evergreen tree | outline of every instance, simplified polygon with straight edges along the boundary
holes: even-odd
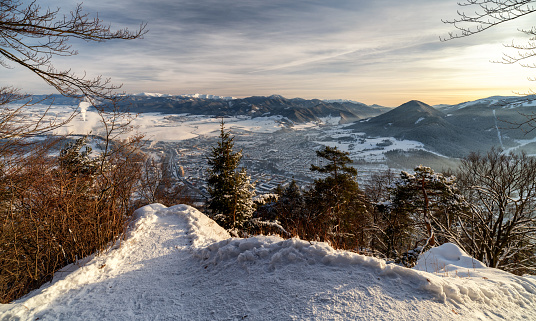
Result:
[[[214,219],[225,228],[235,230],[241,228],[244,222],[250,218],[254,211],[253,196],[255,195],[254,186],[251,182],[245,168],[238,169],[242,156],[242,150],[235,152],[233,151],[234,143],[234,137],[231,137],[230,132],[225,130],[223,119],[221,120],[221,127],[220,140],[216,146],[212,148],[208,161],[209,169],[207,170],[208,176],[207,180],[210,197],[207,205]]]
[[[288,227],[294,227],[298,222],[306,217],[304,214],[305,203],[304,196],[300,188],[294,179],[284,188],[279,185],[277,191],[279,198],[276,204],[275,203],[276,218],[282,222],[283,226]]]
[[[67,171],[76,176],[80,175],[84,176],[87,175],[92,175],[97,172],[99,159],[97,158],[91,158],[92,148],[88,145],[87,136],[85,136],[78,139],[74,142],[68,143],[60,152],[59,158],[60,168]],[[81,151],[84,146],[85,150]]]
[[[457,238],[455,229],[457,215],[466,208],[464,199],[456,185],[456,176],[447,177],[440,173],[435,173],[431,168],[420,165],[414,169],[415,173],[411,174],[403,171],[393,190],[393,217],[395,217],[399,227],[403,227],[405,231],[390,231],[394,234],[403,233],[407,235],[412,226],[423,226],[426,230],[426,234],[422,234],[422,229],[415,229],[415,234],[421,234],[415,245],[424,241],[422,249],[449,241],[453,241]],[[401,239],[393,235],[392,242],[400,245]]]
[[[315,171],[322,173],[329,174],[329,176],[323,179],[319,179],[315,180],[313,189],[318,196],[322,198],[327,207],[338,208],[359,190],[355,177],[358,174],[356,169],[346,165],[354,162],[349,158],[348,153],[338,150],[337,147],[332,147],[326,146],[325,148],[316,152],[318,156],[328,161],[327,165],[321,166],[311,165],[311,171]]]
[[[292,180],[290,184],[282,191],[280,199],[281,209],[284,213],[288,213],[290,216],[295,216],[291,214],[301,213],[304,206],[305,200],[304,202],[303,194],[300,188],[297,184],[295,180]]]
[[[330,175],[322,179],[316,179],[312,188],[308,192],[306,197],[312,224],[321,227],[315,231],[316,235],[311,235],[307,237],[325,238],[327,236],[334,246],[348,248],[357,245],[363,246],[366,242],[365,229],[369,220],[369,214],[365,205],[365,198],[356,181],[357,169],[346,165],[352,163],[348,153],[339,150],[335,147],[327,147],[316,152],[318,156],[329,162],[323,166],[311,165],[311,170]],[[325,235],[317,235],[323,232]]]

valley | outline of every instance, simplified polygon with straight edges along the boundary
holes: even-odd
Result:
[[[358,179],[362,184],[372,173],[390,168],[397,172],[401,170],[410,170],[421,164],[431,167],[438,172],[457,167],[460,158],[468,155],[470,151],[485,152],[492,147],[500,147],[508,151],[523,150],[530,154],[536,153],[536,135],[525,128],[514,128],[512,124],[523,122],[533,106],[532,101],[516,102],[517,97],[496,97],[455,105],[443,105],[436,108],[414,100],[393,109],[379,106],[371,107],[355,102],[326,102],[311,108],[320,101],[309,101],[297,99],[286,99],[280,96],[254,97],[237,102],[226,98],[160,97],[150,96],[132,96],[135,103],[133,109],[139,113],[132,122],[135,132],[142,134],[147,142],[143,150],[151,155],[164,159],[172,159],[185,179],[203,190],[207,163],[206,158],[212,146],[216,144],[222,118],[235,139],[235,148],[243,151],[242,165],[246,167],[253,181],[257,182],[257,193],[268,193],[279,184],[283,185],[294,179],[303,186],[310,183],[319,176],[309,170],[311,164],[319,165],[315,152],[323,146],[332,146],[349,153],[359,174]],[[66,126],[56,130],[55,134],[94,135],[98,137],[103,130],[98,113],[90,108]],[[76,106],[73,101],[59,99],[63,104],[53,105],[49,115],[56,117],[66,117]],[[174,108],[178,113],[162,112],[163,99],[170,99],[183,102]],[[42,104],[33,107],[29,116],[33,118],[49,106]],[[185,107],[197,106],[197,112],[185,113]],[[375,117],[366,117],[370,112],[377,113]],[[351,117],[347,113],[349,109],[354,111]],[[221,110],[222,103],[229,108]],[[355,121],[347,121],[353,117]]]

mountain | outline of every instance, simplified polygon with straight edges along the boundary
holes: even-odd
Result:
[[[413,100],[393,109],[374,105],[370,106],[353,101],[337,100],[302,99],[300,98],[288,99],[279,95],[266,96],[256,96],[238,99],[209,95],[186,95],[174,96],[150,93],[126,97],[121,106],[135,113],[144,113],[185,114],[219,116],[248,116],[252,117],[281,116],[283,122],[293,123],[316,122],[328,116],[340,118],[340,123],[351,124],[349,128],[375,137],[394,137],[398,139],[413,140],[423,143],[428,150],[450,157],[463,157],[474,151],[485,152],[494,146],[509,150],[522,149],[531,154],[536,154],[536,130],[531,130],[536,126],[536,122],[527,122],[534,114],[536,103],[536,96],[518,97],[509,97],[495,96],[454,105],[437,105],[433,107],[421,102]],[[77,105],[79,100],[51,94],[44,102],[60,105]],[[43,100],[46,96],[39,95],[31,97],[36,101]]]
[[[335,250],[327,243],[282,238],[275,236],[257,236],[246,238],[233,238],[213,221],[192,207],[180,205],[167,208],[160,204],[152,204],[137,210],[127,233],[115,247],[83,259],[55,273],[54,279],[26,296],[8,304],[0,304],[0,320],[285,320],[536,320],[536,279],[531,275],[518,276],[496,269],[488,268],[453,244],[447,243],[425,252],[412,270],[384,260],[347,251]]]
[[[443,126],[446,123],[444,119],[445,114],[420,101],[412,100],[400,106],[374,118],[373,117],[372,123],[383,124],[388,127],[393,127],[403,129],[407,129],[414,128],[418,123],[421,126],[429,124],[435,124]]]
[[[461,111],[455,112],[455,108],[452,108],[452,114],[447,114],[422,102],[413,100],[379,116],[357,122],[349,127],[358,132],[364,132],[368,135],[394,137],[398,139],[413,140],[423,143],[427,149],[451,157],[463,157],[473,151],[482,152],[489,150],[493,146],[499,146],[503,145],[514,146],[514,142],[508,137],[502,137],[497,134],[497,129],[489,123],[489,119],[485,119],[472,112],[467,115],[461,115]]]
[[[318,121],[323,117],[341,117],[341,122],[346,123],[381,114],[385,109],[374,107],[370,107],[362,103],[344,102],[328,102],[316,99],[309,100],[298,98],[288,99],[278,95],[273,95],[268,97],[258,96],[231,100],[226,97],[219,99],[213,97],[205,98],[181,96],[163,97],[154,95],[150,96],[132,96],[120,103],[134,113],[156,112],[168,114],[179,114],[183,113],[220,116],[229,116],[246,115],[254,117],[280,115],[291,121],[300,123],[305,122]]]
[[[376,116],[390,109],[376,105],[372,107],[362,103],[341,100],[332,102],[315,99],[309,100],[298,98],[288,99],[278,95],[273,95],[268,97],[260,96],[255,96],[239,99],[231,97],[198,94],[173,96],[168,94],[148,93],[142,93],[126,97],[119,105],[134,113],[143,113],[154,112],[168,114],[185,114],[223,116],[234,116],[245,115],[253,117],[280,115],[292,122],[300,123],[318,121],[324,117],[341,117],[341,123],[348,123],[361,119]],[[65,97],[58,95],[33,95],[32,99],[43,104],[68,105],[78,105],[81,99]]]
[[[22,103],[30,102],[35,104],[54,105],[60,105],[77,106],[82,99],[78,98],[66,97],[58,94],[54,94],[46,95],[32,95],[25,99],[21,100]]]
[[[518,97],[509,97],[496,96],[487,98],[439,108],[439,110],[446,114],[448,121],[465,128],[472,128],[481,131],[487,131],[501,137],[502,143],[506,149],[516,144],[511,140],[531,140],[536,137],[536,133],[530,132],[533,127],[527,121],[529,117],[534,116],[536,104],[536,96]]]

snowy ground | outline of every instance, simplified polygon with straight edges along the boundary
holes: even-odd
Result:
[[[219,135],[221,119],[213,116],[178,114],[141,113],[132,121],[132,125],[141,133],[145,134],[147,139],[157,141],[179,141],[201,136],[215,136]],[[269,116],[252,118],[248,116],[225,117],[226,128],[236,131],[247,131],[255,133],[272,133],[285,127],[281,122],[282,116]],[[86,103],[82,102],[78,110],[82,111],[68,124],[54,131],[55,134],[62,135],[72,134],[77,135],[98,134],[104,129],[99,114],[92,109],[87,110]],[[41,105],[37,104],[24,110],[26,120],[36,120],[48,109],[48,119],[56,119],[60,121],[68,118],[78,106]],[[317,123],[295,125],[297,130],[318,127]],[[13,104],[12,108],[17,107]]]
[[[382,162],[386,160],[384,153],[393,150],[426,150],[421,142],[406,140],[400,140],[390,137],[367,137],[365,133],[355,133],[351,130],[345,128],[349,124],[339,125],[341,117],[322,117],[319,122],[297,123],[291,124],[288,120],[284,121],[282,116],[269,116],[252,118],[248,116],[236,116],[224,118],[226,128],[231,130],[234,135],[246,134],[262,134],[273,133],[289,126],[294,130],[309,130],[322,128],[323,137],[330,137],[329,141],[324,140],[316,142],[331,147],[337,146],[340,150],[349,152],[353,160],[365,160],[369,162]],[[144,134],[146,139],[153,141],[176,142],[198,137],[214,137],[219,135],[221,119],[213,116],[180,114],[141,113],[131,122],[137,132]],[[53,132],[59,135],[70,135],[102,134],[104,129],[99,115],[93,110],[87,110],[86,103],[82,102],[79,108],[82,112],[66,125]],[[60,120],[68,117],[77,106],[60,106],[34,105],[26,111],[29,119],[36,119],[49,107],[49,117],[56,117]],[[351,137],[352,140],[339,141],[339,137]]]
[[[138,132],[143,133],[147,139],[154,141],[180,141],[201,136],[219,136],[221,118],[199,115],[166,115],[158,113],[144,113],[138,115],[132,122],[132,124]],[[285,127],[280,123],[281,117],[273,116],[252,118],[246,116],[244,117],[225,117],[226,128],[234,131],[241,130],[249,131],[255,133],[272,133]],[[86,134],[90,132],[98,134],[103,128],[97,113],[88,110],[84,120],[81,115],[65,126],[55,131],[56,134]]]
[[[137,219],[126,239],[120,247],[93,258],[80,267],[73,265],[66,268],[64,273],[58,273],[54,282],[11,304],[0,305],[0,320],[314,320],[536,320],[536,280],[529,277],[517,277],[501,271],[486,268],[449,243],[432,251],[418,265],[418,270],[399,267],[380,260],[342,251],[335,251],[324,243],[312,243],[295,239],[285,240],[276,237],[232,238],[211,220],[193,208],[183,205],[167,208],[157,204],[144,207],[136,212]]]
[[[201,136],[219,136],[221,118],[203,115],[175,114],[147,113],[140,113],[133,119],[132,124],[137,131],[144,134],[147,139],[155,141],[180,141]],[[224,118],[226,128],[236,132],[245,131],[253,133],[272,133],[287,127],[282,121],[282,116],[269,116],[252,118],[248,116],[233,116]],[[104,128],[101,122],[101,118],[95,110],[88,109],[88,103],[82,102],[78,108],[81,112],[68,124],[54,131],[55,134],[62,135],[75,134],[73,135],[99,134]],[[37,120],[48,108],[48,119],[56,118],[60,121],[68,118],[78,106],[41,105],[37,104],[23,111],[29,120]],[[314,128],[324,124],[335,125],[340,121],[340,117],[325,117],[319,122],[314,122],[292,125],[293,130],[302,130]]]
[[[353,160],[365,160],[369,162],[382,162],[386,160],[385,153],[389,151],[398,150],[406,151],[415,150],[421,150],[429,152],[442,157],[446,157],[437,153],[426,150],[423,144],[417,141],[407,140],[399,140],[393,137],[369,137],[364,133],[356,133],[351,130],[344,128],[348,125],[340,125],[324,130],[324,134],[330,138],[329,140],[315,141],[316,143],[331,147],[336,147],[342,151],[348,152]]]

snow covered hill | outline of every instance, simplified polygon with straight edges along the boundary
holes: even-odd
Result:
[[[262,236],[245,239],[232,238],[214,222],[193,208],[183,205],[167,208],[157,203],[138,210],[129,233],[121,245],[99,256],[88,258],[84,264],[67,266],[51,283],[10,304],[0,306],[0,320],[314,320],[536,320],[536,280],[531,277],[518,277],[498,270],[486,268],[479,262],[469,257],[453,244],[446,244],[429,252],[422,257],[416,269],[407,269],[376,259],[333,249],[326,244],[268,236]]]

